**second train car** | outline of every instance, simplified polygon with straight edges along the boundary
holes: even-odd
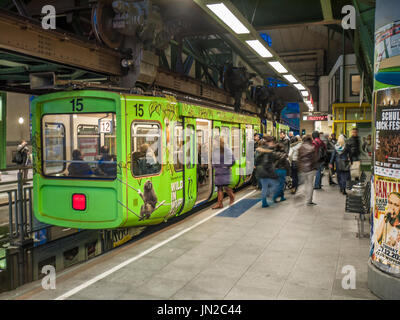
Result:
[[[233,151],[236,162],[232,169],[232,187],[237,188],[248,181],[253,170],[253,164],[247,161],[253,154],[253,140],[255,132],[260,132],[260,118],[177,101],[173,98],[129,95],[105,91],[82,90],[47,94],[34,99],[32,121],[34,169],[34,212],[37,220],[53,225],[83,229],[107,229],[158,224],[172,217],[186,213],[196,206],[215,199],[217,194],[213,179],[211,162],[212,142],[214,137],[222,137]]]

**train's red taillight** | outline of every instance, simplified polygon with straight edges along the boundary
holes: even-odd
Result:
[[[77,210],[82,211],[86,210],[86,196],[83,194],[73,194],[72,199],[72,206],[74,210]]]

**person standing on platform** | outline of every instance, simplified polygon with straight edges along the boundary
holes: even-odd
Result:
[[[279,143],[282,143],[284,147],[284,151],[286,152],[287,155],[289,153],[290,145],[290,141],[285,132],[283,131],[281,131],[280,134],[280,138]]]
[[[297,141],[296,135],[295,137],[293,131],[291,131],[289,132],[289,136],[290,144],[291,144]]]
[[[215,185],[218,189],[218,197],[217,204],[211,209],[216,209],[223,208],[224,188],[230,199],[230,205],[234,204],[234,197],[233,190],[228,186],[231,182],[231,167],[235,164],[235,159],[231,149],[227,145],[226,146],[223,137],[214,139],[214,143],[212,157],[212,166],[215,171]]]
[[[257,178],[260,182],[262,187],[261,196],[262,194],[262,207],[269,207],[267,199],[269,193],[274,193],[276,188],[277,182],[277,176],[275,172],[274,163],[275,160],[274,155],[274,141],[271,136],[267,136],[262,142],[257,149],[258,153],[255,159],[256,173]]]
[[[351,148],[349,144],[346,144],[345,139],[343,135],[341,135],[338,140],[337,144],[336,144],[334,152],[331,157],[330,164],[331,169],[336,162],[336,168],[339,186],[340,186],[340,192],[346,196],[346,184],[350,177],[350,167],[353,162],[351,152]]]
[[[288,155],[285,151],[284,147],[280,142],[275,148],[275,172],[278,177],[278,185],[275,193],[272,200],[276,203],[278,202],[277,199],[280,198],[280,202],[287,200],[284,196],[285,183],[287,175],[290,175],[290,165],[288,159]]]
[[[306,205],[317,205],[313,201],[314,180],[318,164],[318,154],[314,145],[313,144],[313,140],[310,135],[306,135],[303,139],[303,142],[298,152],[298,162],[300,175],[305,187]]]
[[[315,150],[318,156],[318,163],[315,181],[314,188],[315,189],[321,189],[322,187],[322,183],[321,185],[322,180],[322,176],[324,165],[326,158],[326,145],[321,140],[319,137],[320,136],[318,131],[314,131],[312,134],[313,142],[312,142],[315,147]]]
[[[254,158],[255,160],[257,156],[257,152],[256,150],[258,147],[261,142],[262,144],[262,139],[263,141],[261,134],[257,133],[255,134],[254,135]],[[256,189],[261,190],[261,185],[257,178],[256,179],[255,170],[253,170],[253,173],[251,179],[251,185],[256,187]]]
[[[29,165],[30,159],[30,152],[28,147],[28,143],[24,140],[22,140],[20,144],[17,148],[16,161],[14,158],[13,162],[17,163],[18,165],[22,166],[22,177],[23,183],[26,183],[28,176],[28,170],[27,166]]]
[[[330,164],[330,160],[334,152],[337,141],[334,134],[330,135],[332,136],[328,136],[327,148],[327,152],[328,164]],[[333,167],[329,169],[329,185],[336,185],[332,178],[334,173],[335,172]]]
[[[353,178],[357,181],[359,180],[361,173],[360,169],[361,165],[360,157],[361,151],[360,146],[361,148],[361,143],[360,139],[358,135],[358,130],[357,128],[353,128],[351,132],[351,137],[348,139],[347,144],[349,145],[353,162],[351,169],[351,179]]]
[[[296,193],[298,186],[298,153],[299,149],[301,146],[302,142],[299,136],[296,136],[294,142],[291,144],[289,154],[289,158],[291,166],[291,170],[292,186],[291,193],[294,194]]]

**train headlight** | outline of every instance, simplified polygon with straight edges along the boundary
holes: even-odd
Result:
[[[73,194],[72,197],[72,206],[74,210],[77,210],[82,211],[86,210],[86,195],[82,194]]]

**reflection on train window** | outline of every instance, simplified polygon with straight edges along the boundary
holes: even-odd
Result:
[[[131,129],[131,148],[132,174],[135,176],[140,176],[153,175],[159,173],[161,170],[161,131],[159,123],[149,122],[133,122]]]
[[[116,142],[116,121],[114,113],[84,113],[80,114],[49,114],[44,116],[42,120],[43,148],[43,174],[47,176],[57,177],[90,178],[115,179],[117,171]]]
[[[194,167],[195,151],[195,147],[194,130],[194,126],[192,125],[187,125],[186,130],[186,144],[185,142],[186,150],[186,158],[187,168],[190,169]]]
[[[227,147],[230,146],[230,141],[229,136],[230,138],[230,132],[229,127],[227,127],[223,126],[222,128],[221,126],[221,136],[223,139],[224,143]]]
[[[66,166],[64,161],[65,159],[65,126],[61,123],[45,123],[44,129],[45,131],[45,139],[44,143],[45,147],[44,149],[45,157],[49,159],[53,159],[59,162],[51,162],[46,165],[46,169],[48,174],[55,174],[64,171]]]
[[[183,143],[184,145],[183,136],[183,128],[182,124],[178,123],[176,123],[174,130],[174,141],[173,150],[174,148],[173,155],[173,160],[174,168],[175,172],[184,170],[183,169],[183,165],[184,167],[183,160]]]
[[[237,162],[240,158],[240,129],[236,127],[232,127],[232,150],[234,157],[236,160]]]

